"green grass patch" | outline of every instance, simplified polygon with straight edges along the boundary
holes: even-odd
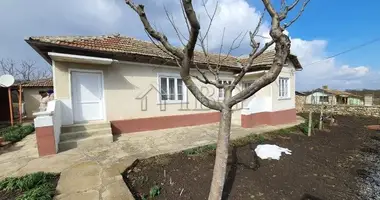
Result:
[[[204,146],[203,146],[190,149],[185,150],[183,151],[186,155],[190,156],[203,154],[204,153],[211,152],[216,150],[216,144],[212,144]]]
[[[7,127],[5,128],[0,129],[0,136],[2,136],[6,133],[19,129],[21,126],[20,124],[15,124],[17,125]]]
[[[18,194],[19,195],[14,199],[19,200],[52,200],[55,194],[55,188],[59,178],[59,174],[41,172],[37,172],[20,177],[9,177],[1,181],[0,182],[0,195]]]
[[[33,125],[27,125],[23,126],[19,125],[15,125],[15,126],[5,128],[0,131],[0,136],[2,136],[3,137],[5,141],[14,142],[12,143],[17,142],[21,140],[27,136],[28,135],[34,132],[35,129]]]
[[[282,129],[281,129],[266,133],[262,134],[251,134],[244,137],[233,140],[231,140],[230,145],[234,147],[241,147],[253,142],[254,143],[262,144],[271,138],[280,135],[280,136],[289,135],[300,131],[307,134],[307,123],[304,123],[291,127]],[[200,155],[204,153],[212,152],[216,150],[216,144],[210,144],[212,145],[208,145],[194,148],[185,150],[183,152],[187,155],[189,156]],[[314,127],[318,126],[318,124],[313,124]],[[306,124],[306,130],[305,128],[305,124]]]
[[[244,146],[252,142],[260,143],[260,144],[264,143],[267,139],[265,134],[251,134],[244,137],[236,139],[231,141],[231,145],[234,147],[237,147]]]

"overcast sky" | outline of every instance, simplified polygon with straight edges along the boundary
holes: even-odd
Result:
[[[142,39],[147,39],[146,35],[141,24],[136,15],[129,7],[125,5],[124,0],[0,0],[0,22],[1,26],[0,37],[0,58],[19,60],[35,60],[40,67],[46,67],[47,63],[25,43],[24,38],[30,36],[65,35],[101,35],[118,33]],[[319,38],[317,32],[314,38],[309,37],[303,38],[302,31],[308,27],[298,26],[296,22],[294,32],[297,32],[297,37],[293,37],[292,30],[288,32],[292,40],[292,53],[296,54],[304,66],[304,70],[297,73],[297,89],[302,90],[315,88],[325,84],[341,89],[346,88],[375,88],[379,83],[377,79],[380,73],[369,66],[353,66],[341,60],[332,59],[311,65],[309,64],[331,55],[327,52],[329,41]],[[220,0],[218,11],[210,33],[209,48],[214,50],[219,48],[224,28],[225,28],[224,45],[229,46],[239,33],[254,29],[258,21],[262,7],[260,1],[232,0]],[[153,24],[160,30],[164,31],[172,43],[179,44],[176,36],[167,19],[162,5],[167,7],[180,29],[185,30],[183,19],[178,0],[141,0],[136,2],[145,4],[146,11]],[[206,27],[208,22],[205,11],[201,5],[201,1],[194,0],[196,10],[200,18],[202,27]],[[234,55],[249,54],[249,41],[246,37],[239,49],[235,51]],[[265,21],[260,30],[261,35],[268,36],[269,25],[267,16]],[[216,0],[209,0],[207,6],[211,11],[215,4]],[[306,8],[305,18],[310,17]],[[314,3],[309,4],[311,10]]]

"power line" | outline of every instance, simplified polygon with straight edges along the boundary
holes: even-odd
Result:
[[[357,46],[355,46],[351,48],[336,54],[325,58],[305,65],[303,67],[309,66],[314,64],[317,63],[327,60],[329,60],[330,59],[338,56],[355,50],[366,46],[374,43],[380,41],[380,37],[375,39],[374,39],[365,43],[361,44]]]

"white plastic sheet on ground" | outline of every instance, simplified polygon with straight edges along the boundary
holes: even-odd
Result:
[[[262,145],[258,145],[255,150],[256,153],[258,157],[259,157],[262,159],[272,159],[279,160],[283,152],[284,153],[290,155],[291,155],[291,150],[277,146],[277,145],[264,144]]]

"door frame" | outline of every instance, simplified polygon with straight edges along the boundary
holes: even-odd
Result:
[[[68,75],[69,82],[69,97],[71,101],[71,113],[73,121],[74,124],[79,123],[83,123],[81,122],[75,121],[73,108],[74,104],[73,101],[72,84],[72,72],[76,72],[93,73],[100,73],[101,75],[101,82],[102,100],[103,120],[98,120],[101,121],[107,121],[106,108],[105,92],[104,87],[104,74],[103,70],[84,69],[73,68],[69,68],[68,70],[69,76]],[[85,122],[91,122],[89,121],[82,121]]]

